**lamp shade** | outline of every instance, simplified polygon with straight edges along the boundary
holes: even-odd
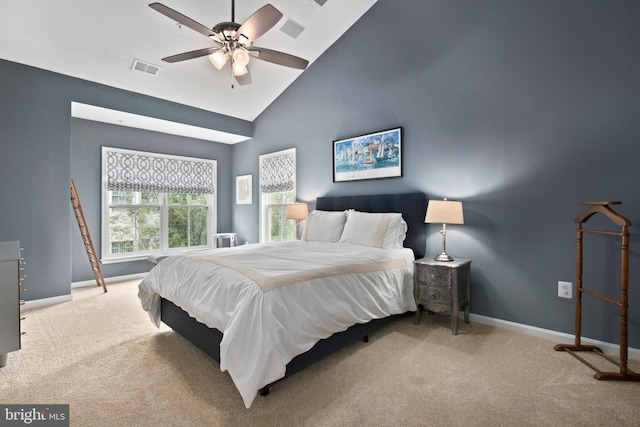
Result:
[[[236,63],[246,67],[248,65],[250,58],[249,54],[243,49],[241,48],[236,48],[233,52],[233,59],[234,63]]]
[[[220,51],[217,51],[210,55],[209,54],[209,58],[212,64],[219,70],[226,64],[227,60],[227,56],[224,52]]]
[[[302,220],[306,218],[308,211],[308,207],[307,203],[291,203],[287,205],[285,216],[287,219]]]
[[[451,201],[446,199],[444,200],[430,200],[428,204],[425,223],[458,224],[464,224],[462,202],[458,201]]]
[[[239,63],[233,62],[232,68],[233,70],[233,75],[236,76],[240,76],[244,75],[248,73],[248,69],[246,66],[242,65]]]

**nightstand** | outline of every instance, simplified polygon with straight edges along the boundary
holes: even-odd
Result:
[[[471,260],[458,259],[448,262],[436,261],[432,258],[423,258],[414,261],[414,291],[415,301],[418,306],[415,316],[415,324],[420,323],[421,305],[431,313],[436,312],[449,312],[451,316],[451,327],[453,336],[458,334],[458,311],[464,307],[464,322],[469,324],[470,286],[470,270]]]

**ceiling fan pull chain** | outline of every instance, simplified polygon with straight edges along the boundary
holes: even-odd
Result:
[[[232,89],[235,89],[234,80],[233,67],[230,67],[231,86]]]

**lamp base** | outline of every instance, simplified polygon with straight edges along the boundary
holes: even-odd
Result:
[[[443,251],[442,253],[434,257],[435,262],[436,261],[445,262],[449,262],[455,260],[445,252]]]

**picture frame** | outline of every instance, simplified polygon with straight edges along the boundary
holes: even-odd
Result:
[[[333,141],[333,182],[340,182],[397,177],[402,177],[402,127],[395,128],[344,139]]]
[[[252,204],[252,174],[236,176],[236,204]]]

